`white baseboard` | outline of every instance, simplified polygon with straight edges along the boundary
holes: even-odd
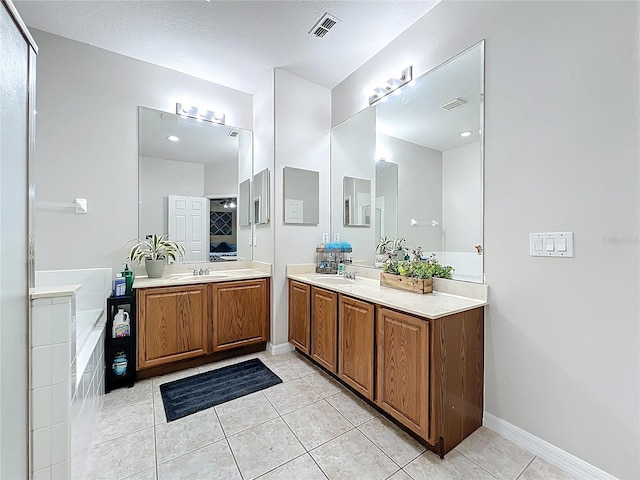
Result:
[[[506,421],[499,418],[485,411],[483,414],[483,425],[489,429],[497,433],[510,440],[540,457],[557,466],[580,479],[597,480],[619,480],[611,475],[563,450]]]
[[[268,341],[266,348],[272,355],[280,355],[288,353],[294,350],[294,347],[288,342],[276,345],[275,345]]]

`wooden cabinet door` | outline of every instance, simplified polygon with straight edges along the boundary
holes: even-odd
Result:
[[[256,343],[265,342],[269,340],[269,291],[267,279],[216,283],[212,284],[213,338],[213,351],[216,352]]]
[[[326,290],[311,286],[311,357],[331,372],[336,373],[337,367],[337,294]]]
[[[382,307],[377,307],[377,394],[376,403],[387,412],[423,438],[427,438],[429,393],[429,376],[428,339],[429,325],[428,321]]]
[[[342,380],[368,399],[374,400],[374,306],[370,303],[339,295],[338,324],[338,375]]]
[[[310,286],[306,284],[289,280],[289,293],[288,300],[289,304],[288,317],[288,327],[289,325],[288,338],[289,342],[297,348],[306,354],[310,354]]]
[[[137,294],[138,313],[137,317],[138,341],[137,368],[142,369],[199,356],[209,353],[208,301],[206,284],[185,286],[138,289]]]

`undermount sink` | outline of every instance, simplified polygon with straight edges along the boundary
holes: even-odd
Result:
[[[229,278],[233,275],[226,273],[212,272],[208,274],[198,275],[194,275],[191,273],[187,273],[175,274],[169,275],[173,279],[177,279],[185,281],[194,281],[210,279],[220,279]]]
[[[336,285],[353,285],[355,280],[348,279],[341,276],[329,275],[318,275],[313,277],[312,276],[312,280],[317,282]]]

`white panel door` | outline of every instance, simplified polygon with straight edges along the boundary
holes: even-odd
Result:
[[[285,199],[285,223],[303,223],[303,200]]]
[[[209,199],[202,197],[196,197],[178,196],[170,195],[168,199],[168,227],[170,238],[171,239],[180,243],[185,247],[185,261],[208,261],[209,241],[208,231],[209,217]]]

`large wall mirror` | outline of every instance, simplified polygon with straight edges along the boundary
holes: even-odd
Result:
[[[139,106],[139,239],[151,234],[169,234],[171,239],[181,242],[186,250],[185,262],[252,260],[252,247],[241,238],[249,238],[251,231],[251,180],[253,151],[252,131],[205,122]]]
[[[332,128],[332,232],[339,232],[341,240],[352,243],[354,260],[363,266],[375,266],[375,247],[381,237],[406,238],[410,247],[422,247],[426,254],[435,253],[440,262],[455,267],[454,279],[483,283],[482,245],[483,241],[483,156],[484,42],[481,42],[403,87],[399,91]],[[343,222],[343,209],[335,202],[343,199],[345,175],[371,180],[373,206],[370,229],[351,228]]]

